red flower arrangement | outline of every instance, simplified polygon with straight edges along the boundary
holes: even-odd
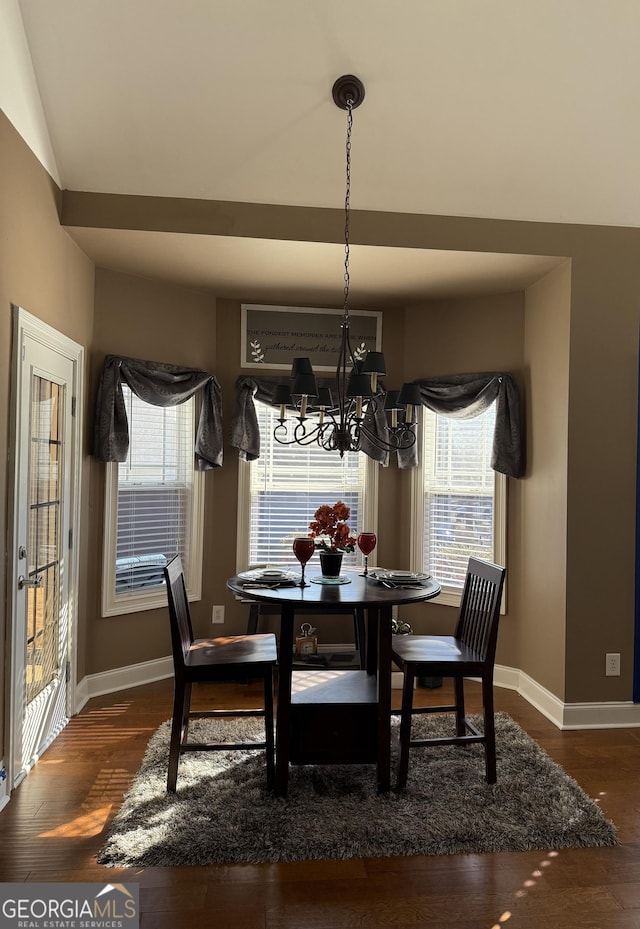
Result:
[[[310,537],[315,539],[315,548],[329,552],[354,552],[356,543],[356,537],[350,534],[350,528],[346,521],[350,515],[350,508],[341,501],[337,501],[333,506],[325,505],[320,506],[314,514],[314,519],[309,525]]]

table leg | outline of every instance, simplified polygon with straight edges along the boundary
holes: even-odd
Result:
[[[291,696],[293,653],[294,605],[286,603],[282,605],[278,665],[278,693],[276,723],[276,775],[275,792],[277,796],[287,797],[291,735]]]
[[[377,785],[379,793],[386,793],[390,792],[391,772],[391,678],[392,656],[392,634],[391,630],[392,614],[392,606],[382,604],[378,621],[378,741],[377,760]]]
[[[250,604],[247,628],[247,635],[256,635],[258,628],[258,624],[260,609],[260,605],[257,601]]]
[[[379,622],[378,607],[369,607],[367,610],[366,651],[366,672],[371,675],[377,674],[378,670],[378,661],[379,649],[378,645],[379,633]]]

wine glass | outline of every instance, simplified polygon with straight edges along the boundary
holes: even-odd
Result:
[[[296,537],[293,542],[293,552],[296,558],[301,563],[301,576],[300,587],[310,586],[305,583],[305,568],[306,564],[312,556],[315,549],[315,543],[312,537]]]
[[[368,577],[368,556],[375,548],[377,541],[376,533],[370,532],[361,532],[357,537],[357,543],[358,547],[364,556],[364,573],[360,576]]]

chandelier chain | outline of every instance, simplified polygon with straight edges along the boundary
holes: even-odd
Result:
[[[351,349],[349,304],[350,288],[350,206],[351,184],[351,145],[354,109],[358,107],[364,98],[364,84],[354,75],[344,75],[334,83],[332,91],[335,104],[347,112],[346,151],[346,179],[344,205],[344,296],[340,344],[338,348],[334,394],[326,387],[317,385],[310,358],[294,358],[290,383],[278,385],[274,393],[273,402],[280,405],[280,416],[272,434],[279,445],[317,445],[327,451],[338,451],[341,457],[346,453],[363,451],[373,457],[372,449],[386,453],[409,449],[415,444],[417,416],[413,413],[421,404],[419,388],[405,383],[400,391],[385,391],[379,378],[387,375],[383,353],[377,349],[367,351],[365,336],[359,333],[360,344],[355,352]],[[294,411],[294,419],[287,422],[287,409]]]
[[[345,257],[344,262],[344,301],[343,306],[344,316],[343,323],[348,321],[349,314],[348,305],[350,282],[349,264],[350,256],[350,199],[351,177],[351,139],[353,120],[353,101],[350,96],[346,101],[347,117],[346,156],[346,190],[345,195],[344,218]]]

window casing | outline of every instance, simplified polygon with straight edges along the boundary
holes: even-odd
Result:
[[[349,524],[353,535],[363,530],[376,531],[377,517],[377,465],[362,453],[347,453],[341,459],[338,452],[328,452],[316,446],[281,445],[272,437],[279,413],[264,403],[255,402],[261,439],[261,457],[252,463],[240,462],[239,487],[237,570],[245,570],[249,565],[264,564],[298,566],[292,551],[292,539],[299,535],[308,535],[308,527],[315,511],[321,504],[331,504],[342,499],[351,509]],[[362,557],[357,548],[355,553],[345,553],[344,565],[361,563]],[[319,559],[314,555],[309,565],[310,571],[319,570]]]
[[[143,402],[123,384],[123,391],[129,424],[130,444],[126,462],[107,464],[105,503],[105,529],[103,563],[102,614],[106,616],[167,606],[162,568],[170,558],[179,553],[183,560],[188,597],[192,601],[201,596],[203,507],[204,501],[202,473],[194,469],[195,402],[193,397],[180,405],[164,408]]]
[[[459,606],[469,556],[474,556],[502,564],[506,564],[506,476],[496,472],[490,466],[495,420],[495,403],[486,412],[470,419],[451,419],[423,407],[420,465],[413,473],[412,496],[412,569],[430,573],[443,587],[437,602]]]

